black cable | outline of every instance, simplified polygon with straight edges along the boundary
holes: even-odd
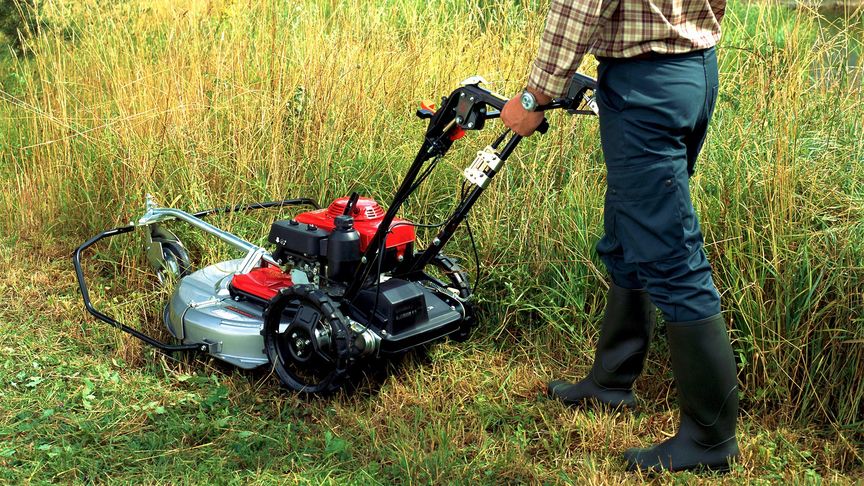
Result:
[[[191,214],[197,218],[202,218],[217,213],[227,213],[271,208],[276,207],[281,207],[297,205],[309,205],[316,209],[320,209],[319,203],[310,198],[298,198],[293,199],[278,201],[261,202],[248,204],[231,206],[215,208],[199,211]]]
[[[431,173],[437,165],[442,158],[443,157],[439,155],[432,160],[426,170],[419,176],[415,182],[410,188],[406,195],[405,200],[407,200],[407,197],[411,195],[420,185]]]
[[[421,183],[427,179],[444,155],[438,155],[430,162],[428,167],[421,173],[412,185],[406,190],[404,195],[397,195],[391,206],[402,206],[410,196],[419,187]],[[383,258],[383,254],[386,249],[386,243],[387,237],[394,227],[400,225],[393,225],[383,236],[376,258]],[[369,276],[368,270],[361,278],[365,281]],[[378,277],[380,280],[380,260],[379,267]],[[378,286],[380,292],[380,282],[376,282]],[[372,270],[370,265],[369,270]],[[351,302],[353,303],[353,298]],[[377,294],[376,299],[377,302]]]
[[[387,232],[392,232],[392,229],[401,226],[410,226],[424,228],[438,228],[445,225],[449,219],[440,223],[434,224],[424,224],[405,221],[397,223],[391,226],[391,230]]]
[[[498,146],[503,142],[506,137],[511,131],[509,128],[508,129],[499,135],[494,142],[490,145],[492,148],[497,150]]]
[[[470,225],[469,218],[467,214],[464,220],[466,228],[473,251],[475,263],[475,270],[476,274],[472,288],[472,294],[475,294],[479,287],[479,283],[481,280],[480,263],[479,254]],[[461,189],[460,204],[467,196],[467,181],[463,181]]]
[[[474,282],[472,286],[472,294],[476,294],[478,288],[481,280],[480,266],[480,262],[479,255],[468,218],[466,216],[465,223],[466,227],[474,254],[475,262],[476,276]]]
[[[383,255],[386,250],[386,238],[390,231],[385,234],[385,244],[382,249],[379,249],[377,256],[378,261],[376,273],[377,277],[376,288],[376,296],[374,305],[370,314],[369,321],[374,320],[377,310],[379,302],[381,282],[380,280],[381,276],[381,270],[383,259]]]

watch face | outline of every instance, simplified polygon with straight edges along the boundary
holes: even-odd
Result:
[[[528,111],[533,111],[536,106],[536,101],[533,95],[527,91],[523,92],[520,98],[521,103],[524,109]]]

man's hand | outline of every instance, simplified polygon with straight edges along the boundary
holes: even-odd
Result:
[[[544,112],[529,112],[524,109],[520,101],[520,95],[517,95],[506,103],[501,112],[501,119],[505,125],[516,133],[522,136],[530,136],[542,122],[544,118]],[[544,105],[552,101],[550,97],[542,93],[529,89],[537,101],[538,105]]]

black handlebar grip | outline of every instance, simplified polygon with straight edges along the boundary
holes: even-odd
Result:
[[[544,134],[548,131],[549,127],[548,121],[544,118],[540,125],[536,128],[536,131],[542,134]]]

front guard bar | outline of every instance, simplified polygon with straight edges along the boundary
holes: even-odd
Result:
[[[317,209],[321,208],[313,199],[304,198],[248,204],[211,209],[190,214],[176,209],[156,207],[148,195],[145,214],[135,223],[102,232],[83,243],[73,252],[72,260],[85,309],[96,318],[137,338],[146,343],[167,353],[182,351],[207,351],[207,345],[203,343],[174,345],[165,343],[128,326],[99,310],[92,303],[80,258],[83,252],[101,240],[131,232],[137,227],[175,219],[183,220],[202,230],[218,237],[235,248],[248,252],[241,268],[250,267],[261,260],[274,263],[266,250],[220,229],[201,220],[200,218],[219,213],[226,213],[287,206],[308,205]]]

